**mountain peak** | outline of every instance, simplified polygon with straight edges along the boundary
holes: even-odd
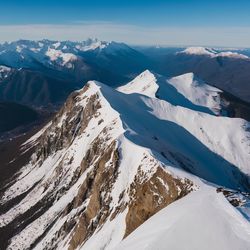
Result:
[[[191,198],[189,211],[193,210],[193,204],[197,204],[197,211],[208,206],[208,213],[202,213],[202,219],[211,221],[214,216],[223,220],[222,224],[232,219],[226,212],[223,216],[213,208],[215,200],[219,199],[219,204],[215,203],[218,208],[223,210],[228,201],[215,190],[218,185],[233,189],[244,190],[248,188],[249,160],[250,162],[248,134],[242,120],[215,116],[178,105],[173,105],[166,99],[156,98],[154,92],[167,86],[165,94],[178,92],[161,75],[154,76],[150,71],[145,71],[124,87],[124,94],[96,81],[89,81],[82,89],[71,94],[59,112],[46,126],[23,145],[22,150],[34,152],[13,180],[8,183],[1,198],[0,204],[4,207],[4,211],[0,216],[0,227],[3,228],[4,242],[11,249],[26,249],[33,247],[40,249],[113,249],[126,237],[133,234],[134,230],[162,209],[182,199]],[[201,197],[213,197],[211,202],[199,202]],[[195,220],[197,214],[192,214],[187,226]],[[176,203],[177,208],[184,210],[184,220],[189,213]],[[229,211],[234,214],[239,213],[233,206]],[[248,223],[242,217],[240,221],[244,225]],[[204,236],[198,227],[198,236]],[[239,145],[239,150],[235,150],[235,145]],[[18,155],[13,161],[19,161]],[[192,203],[192,193],[195,197]],[[127,94],[136,92],[141,94]],[[235,232],[229,231],[233,236]],[[180,236],[186,236],[185,232]]]
[[[210,56],[214,54],[215,52],[211,49],[203,47],[189,47],[184,50],[178,53],[190,54],[199,55],[210,55]]]
[[[140,74],[139,75],[138,77],[154,77],[154,74],[149,70],[147,69]]]
[[[132,81],[125,85],[117,88],[117,90],[126,94],[130,94],[135,93],[147,96],[153,98],[157,97],[164,100],[169,102],[174,105],[179,105],[191,109],[217,115],[221,114],[224,108],[221,103],[220,96],[221,90],[220,90],[205,83],[191,72],[174,77],[170,78],[167,78],[158,74],[154,75],[153,73],[148,70],[146,70],[132,80]]]
[[[127,94],[136,93],[142,94],[151,97],[155,97],[155,95],[159,87],[157,83],[157,80],[154,74],[148,70],[146,70],[140,74],[133,80],[127,84],[116,89],[119,91]]]

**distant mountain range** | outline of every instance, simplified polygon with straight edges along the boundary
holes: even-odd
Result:
[[[199,82],[203,80],[208,84],[223,90],[221,97],[227,105],[227,113],[233,117],[239,117],[250,120],[250,109],[249,105],[250,95],[250,63],[248,50],[236,50],[216,49],[201,47],[177,48],[149,47],[131,47],[123,43],[100,41],[96,39],[90,39],[80,42],[43,40],[39,41],[22,40],[0,44],[0,102],[4,103],[4,110],[12,110],[13,105],[25,105],[27,109],[36,110],[44,112],[49,115],[59,109],[71,92],[83,87],[86,82],[94,79],[113,87],[120,86],[131,80],[142,71],[148,68],[157,75],[172,77],[185,73],[191,80],[192,71],[199,78]],[[4,124],[5,128],[24,126],[23,120],[16,120],[14,127],[12,121],[7,119]],[[168,90],[171,97],[173,89],[169,86]],[[172,95],[172,104],[176,103]],[[0,114],[0,119],[4,120],[4,116]],[[17,110],[24,111],[23,107]],[[38,124],[41,117],[38,115]],[[177,99],[181,96],[174,95]],[[12,106],[7,108],[8,103]],[[25,131],[22,127],[20,131]]]
[[[46,40],[38,41],[33,41],[21,40],[15,42],[0,44],[0,77],[0,100],[17,102],[38,107],[52,105],[61,105],[71,91],[81,88],[88,80],[95,79],[105,82],[110,85],[118,85],[126,81],[146,68],[150,66],[150,61],[141,53],[122,43],[110,42],[104,42],[89,39],[83,42],[59,42]]]
[[[220,88],[240,98],[245,101],[249,102],[250,98],[249,76],[250,68],[250,60],[248,56],[240,53],[240,51],[234,52],[197,47],[188,48],[182,51],[178,48],[170,48],[166,49],[162,48],[133,48],[123,43],[98,41],[97,39],[89,39],[82,42],[60,41],[62,42],[46,40],[37,41],[21,40],[14,42],[5,43],[0,45],[0,100],[20,103],[35,107],[60,106],[71,92],[82,87],[89,80],[95,79],[106,83],[111,86],[118,86],[130,80],[144,70],[149,69],[162,75],[173,76],[185,73],[193,72],[200,78],[212,85]]]

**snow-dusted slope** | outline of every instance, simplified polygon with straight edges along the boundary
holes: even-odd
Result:
[[[178,92],[187,98],[193,103],[200,106],[207,107],[212,110],[215,114],[220,114],[222,110],[222,104],[220,98],[220,94],[222,91],[205,83],[201,80],[195,77],[193,73],[189,73],[169,79],[168,78],[168,83],[169,83],[176,88]]]
[[[204,218],[204,214],[195,213],[182,222],[185,229],[192,219],[206,222],[221,216],[224,205],[231,214],[237,214],[237,208],[232,207],[222,196],[215,193],[219,186],[236,192],[249,191],[250,134],[249,123],[243,120],[217,116],[168,102],[165,95],[162,101],[160,96],[156,97],[161,91],[162,86],[168,85],[165,91],[173,86],[162,78],[146,71],[127,85],[117,91],[99,82],[91,81],[81,90],[73,93],[53,120],[23,145],[23,151],[30,147],[34,152],[29,161],[20,171],[15,179],[9,183],[1,197],[1,205],[4,209],[0,216],[0,227],[3,237],[3,245],[9,249],[85,249],[101,250],[117,248],[124,238],[131,234],[132,239],[139,237],[134,230],[157,212],[170,204],[176,205],[176,210],[185,216],[187,209],[198,211],[210,204],[208,218]],[[238,238],[238,230],[244,237],[249,229],[236,225],[237,231],[225,231],[231,233],[229,242],[237,240],[238,244],[244,246],[249,243],[243,238]],[[218,229],[219,233],[223,234],[231,215],[225,214]],[[182,223],[178,216],[171,226],[183,235],[180,227]],[[198,236],[207,243],[207,234],[202,232],[197,224]],[[194,200],[200,201],[199,205],[181,206]],[[249,223],[243,218],[236,218],[232,223]],[[224,238],[219,242],[227,246]],[[215,225],[211,222],[208,226],[213,229]],[[207,197],[207,203],[200,202]],[[163,219],[167,210],[163,210]],[[156,231],[156,239],[160,234]],[[147,249],[155,250],[154,246]],[[210,203],[214,201],[214,208]],[[208,189],[212,191],[204,193]],[[173,230],[173,236],[177,237]],[[18,157],[13,162],[18,161]]]
[[[133,93],[137,93],[145,95],[151,97],[158,97],[169,102],[174,105],[182,106],[187,108],[212,114],[213,113],[218,115],[222,113],[225,107],[221,100],[220,95],[222,91],[214,87],[209,86],[201,80],[195,77],[193,73],[189,73],[181,75],[176,77],[170,78],[166,78],[157,74],[155,75],[147,70],[126,85],[117,88],[118,91],[129,94]]]
[[[213,56],[214,54],[216,52],[208,48],[200,47],[189,47],[184,50],[178,53],[183,53],[193,55],[193,54],[196,55],[204,55]]]
[[[195,149],[195,139],[189,138],[189,134],[198,140],[197,142],[197,151],[192,153],[195,161],[199,159],[198,151],[201,152],[202,148],[199,142],[201,142],[213,152],[221,156],[233,164],[240,166],[241,170],[248,174],[250,174],[248,163],[249,159],[249,123],[240,119],[233,119],[225,117],[220,117],[187,109],[183,107],[174,106],[163,100],[159,100],[155,98],[149,98],[145,96],[133,95],[129,98],[126,94],[124,97],[120,95],[119,99],[126,99],[128,104],[127,109],[131,108],[131,115],[138,112],[137,117],[140,117],[139,122],[145,125],[152,135],[158,138],[157,146],[160,145],[161,139],[165,142],[171,142],[169,146],[176,154],[182,147],[185,152],[189,151],[189,145],[191,141],[193,146],[191,151]],[[144,109],[148,110],[150,114],[152,114],[157,117],[159,121],[150,122],[145,119],[151,119],[145,114]],[[200,155],[204,165],[208,160],[211,164],[211,160],[205,159],[206,153]],[[143,135],[144,128],[139,132],[139,136]],[[214,173],[220,179],[222,176]],[[165,123],[160,124],[164,119]],[[175,128],[174,124],[179,124]],[[182,127],[184,130],[180,131]],[[126,119],[124,122],[127,124]],[[235,147],[237,144],[237,150]],[[204,169],[210,169],[206,167]]]
[[[58,62],[56,63],[63,65],[61,66],[65,66],[69,68],[73,67],[71,63],[73,61],[77,60],[77,56],[71,53],[64,53],[60,50],[52,49],[53,48],[48,48],[47,52],[44,54],[49,57],[52,62]]]
[[[126,45],[121,43],[112,42],[100,41],[96,39],[87,39],[86,41],[78,42],[62,41],[62,42],[46,40],[37,41],[21,40],[13,42],[8,43],[0,44],[0,62],[4,63],[13,67],[28,67],[30,68],[37,67],[36,63],[38,62],[41,64],[50,64],[50,60],[57,63],[60,66],[66,66],[66,68],[72,68],[71,62],[77,60],[77,56],[85,52],[92,53],[99,53],[103,52],[113,54],[120,50],[126,51],[130,48]]]
[[[245,250],[249,248],[250,244],[250,223],[236,210],[230,205],[223,195],[210,188],[204,188],[187,196],[163,209],[143,224],[124,240],[121,244],[114,248],[114,250],[154,250],[152,249],[163,250],[167,249],[176,250],[184,249],[189,250],[199,249],[206,250]]]

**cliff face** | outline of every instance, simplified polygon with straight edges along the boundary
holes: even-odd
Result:
[[[181,123],[180,117],[192,119],[197,118],[194,127],[205,129],[205,121],[220,118],[207,114],[202,114],[179,107],[175,107],[164,101],[134,93],[126,95],[97,82],[89,82],[84,88],[70,95],[67,101],[55,117],[41,130],[22,145],[23,151],[32,148],[33,153],[29,161],[2,191],[1,200],[0,228],[3,241],[3,249],[111,249],[116,246],[147,220],[162,209],[208,185],[202,180],[213,181],[215,186],[222,184],[230,188],[237,186],[243,190],[247,188],[247,175],[240,170],[244,162],[240,157],[233,163],[217,155],[223,150],[218,146],[212,149],[213,141],[208,130],[203,142],[206,146],[201,144],[203,132],[191,136],[191,128],[181,129],[177,122]],[[199,148],[202,158],[196,155]],[[225,170],[224,176],[216,176]],[[162,114],[169,114],[168,119]],[[215,194],[217,189],[213,187]]]

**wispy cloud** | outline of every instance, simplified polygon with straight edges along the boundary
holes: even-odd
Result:
[[[76,21],[75,23],[62,25],[35,24],[23,25],[0,25],[0,42],[21,39],[32,39],[36,40],[46,38],[56,40],[83,40],[90,37],[96,37],[103,40],[111,40],[122,41],[130,44],[153,45],[151,44],[166,45],[190,45],[219,46],[232,46],[245,47],[249,46],[250,34],[250,27],[205,27],[201,28],[195,27],[148,27],[113,23],[107,22],[88,22]]]

